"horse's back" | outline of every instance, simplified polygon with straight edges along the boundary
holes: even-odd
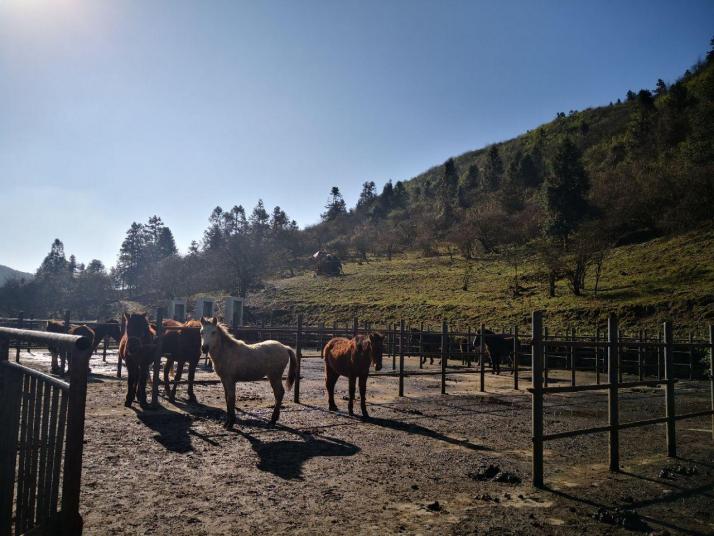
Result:
[[[348,376],[353,375],[354,361],[354,355],[356,348],[354,340],[342,337],[336,337],[327,342],[323,350],[323,357],[325,361],[325,366],[329,368],[338,374]]]

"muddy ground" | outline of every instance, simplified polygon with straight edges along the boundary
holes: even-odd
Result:
[[[125,383],[114,376],[116,356],[110,353],[107,364],[94,357],[88,395],[81,505],[87,534],[264,534],[296,533],[385,534],[614,534],[635,531],[677,534],[714,534],[714,448],[709,417],[678,422],[678,460],[666,458],[664,425],[621,431],[622,472],[612,475],[607,468],[607,434],[599,434],[545,443],[545,491],[530,487],[531,401],[527,391],[513,391],[510,375],[487,376],[487,394],[478,394],[478,375],[449,375],[447,395],[440,395],[438,376],[407,377],[405,398],[397,397],[397,378],[370,378],[368,396],[369,422],[346,414],[347,401],[338,399],[340,413],[327,412],[320,359],[304,359],[300,406],[287,395],[278,427],[268,427],[273,397],[267,381],[238,385],[238,422],[234,431],[225,431],[222,386],[204,383],[195,387],[199,405],[186,404],[185,384],[180,386],[176,405],[160,398],[161,409],[147,411],[123,406]],[[591,392],[574,395],[553,395],[546,399],[546,433],[607,423],[606,393]],[[662,391],[646,388],[621,392],[621,422],[664,415]],[[679,382],[677,412],[707,409],[710,397],[706,382]],[[634,509],[639,517],[624,526],[609,524],[608,512],[594,518],[600,508]],[[484,468],[492,464],[522,482],[495,482]],[[46,370],[47,357],[35,351],[35,355],[22,354],[22,363]],[[204,368],[196,375],[200,381],[217,378]],[[592,374],[578,372],[578,382],[592,383]],[[347,382],[342,378],[337,391],[346,396]],[[522,389],[528,387],[528,375],[523,374]]]

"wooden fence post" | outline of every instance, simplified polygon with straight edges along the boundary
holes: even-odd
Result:
[[[600,326],[595,327],[595,383],[600,384]]]
[[[543,383],[547,388],[548,384],[549,369],[548,362],[548,354],[547,341],[549,336],[548,333],[548,328],[544,326],[542,335],[543,347],[542,351],[543,353],[543,363],[542,367],[543,371]]]
[[[574,386],[576,385],[576,362],[575,364],[576,354],[575,347],[571,345],[570,350],[570,357],[571,379],[571,385]],[[575,342],[576,336],[576,330],[573,326],[571,329],[571,337],[570,335],[571,342]]]
[[[709,345],[710,359],[709,363],[710,367],[709,373],[710,379],[710,388],[711,406],[711,410],[714,411],[714,325],[710,324],[709,327]],[[714,413],[712,416],[712,438],[714,441]]]
[[[531,350],[532,362],[532,387],[531,391],[532,403],[532,485],[538,488],[543,488],[543,351],[544,347],[542,339],[543,328],[542,323],[542,313],[535,310],[532,314],[532,346]]]
[[[467,328],[466,347],[466,362],[469,369],[472,365],[472,341],[471,328],[470,324]]]
[[[423,363],[425,360],[424,352],[423,347],[423,338],[424,326],[424,322],[422,321],[420,326],[419,343],[419,368],[422,369],[423,367]]]
[[[83,522],[79,510],[79,505],[84,437],[87,381],[89,362],[92,352],[91,344],[87,349],[74,351],[72,357],[73,363],[70,373],[70,387],[68,397],[68,405],[65,456],[63,471],[62,504],[62,511],[63,534],[81,534]]]
[[[693,336],[691,332],[689,332],[688,337],[688,343],[689,365],[689,380],[693,380],[694,370],[694,355],[693,340]]]
[[[297,365],[296,376],[294,386],[294,402],[300,404],[300,388],[301,370],[302,348],[302,333],[303,315],[299,313],[297,319],[296,342],[295,352],[297,360]],[[356,318],[355,320],[355,330],[356,328]]]
[[[404,347],[405,325],[404,320],[400,320],[399,343],[399,396],[402,397],[404,396],[404,359],[405,351]]]
[[[667,420],[666,425],[666,437],[668,457],[676,457],[676,435],[674,387],[673,370],[673,344],[672,327],[669,322],[664,322],[663,326],[664,340],[664,369],[666,416]]]
[[[441,352],[441,394],[446,394],[446,370],[448,355],[448,326],[446,320],[442,320],[442,325]]]
[[[353,326],[352,330],[353,334],[353,337],[356,337],[358,335],[359,331],[358,319],[359,318],[355,317],[353,319]]]
[[[479,349],[479,372],[480,386],[479,388],[480,392],[485,392],[485,373],[484,364],[485,342],[485,326],[482,322],[480,326]]]
[[[8,535],[12,534],[11,530],[15,473],[17,462],[18,435],[22,379],[18,375],[8,374],[6,369],[5,374],[0,374],[0,392],[3,402],[0,406],[0,425],[2,429],[0,436],[0,534]],[[10,345],[10,337],[0,337],[0,362],[9,361]]]
[[[518,334],[518,326],[516,325],[513,329],[513,363],[514,371],[513,369],[514,381],[514,389],[517,390],[519,389],[519,352],[520,348]]]
[[[156,315],[156,347],[153,364],[153,368],[151,402],[152,406],[158,406],[158,392],[160,380],[160,373],[161,359],[163,348],[162,348],[164,328],[163,325],[163,308],[157,308]]]
[[[641,329],[639,332],[639,340],[640,344],[637,346],[638,364],[638,372],[639,380],[642,381],[644,377],[643,350],[642,341],[643,343],[643,333]]]
[[[618,324],[617,317],[614,313],[610,313],[608,317],[608,377],[609,381],[608,400],[608,423],[611,428],[609,434],[609,470],[615,472],[619,471],[619,407],[618,398],[619,394],[618,389],[619,348],[618,341]]]
[[[64,329],[65,333],[69,333],[70,327],[70,310],[66,310],[64,318]],[[65,368],[67,360],[68,352],[64,351],[60,352],[61,358],[61,373],[63,376],[65,372]],[[69,365],[67,362],[67,366]]]
[[[395,344],[393,344],[391,353],[392,357],[392,370],[396,370],[396,361],[397,349]],[[394,343],[396,337],[396,324],[392,324],[392,338]],[[400,322],[400,327],[403,326],[404,321],[402,319]],[[401,344],[401,338],[400,340],[400,346]],[[401,345],[400,350],[401,352]]]
[[[657,339],[658,343],[657,348],[657,379],[662,381],[662,333],[658,331]]]
[[[24,325],[24,312],[20,310],[17,320],[17,325],[18,329],[23,329]],[[16,342],[17,346],[16,347],[16,355],[15,359],[16,363],[20,363],[20,356],[21,342],[19,338]]]

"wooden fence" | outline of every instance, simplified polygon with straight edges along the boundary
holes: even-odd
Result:
[[[79,512],[79,502],[84,434],[84,423],[90,341],[84,337],[28,330],[0,327],[0,441],[0,536],[9,536],[13,531],[13,518],[15,534],[43,534],[47,533],[78,534],[82,532],[82,519]],[[69,384],[25,366],[9,361],[10,340],[55,345],[72,354],[73,363]]]
[[[613,313],[608,318],[607,340],[595,342],[596,353],[602,349],[606,349],[606,369],[608,377],[607,383],[576,385],[574,365],[571,386],[545,386],[546,352],[549,347],[565,348],[571,357],[577,349],[592,348],[593,342],[572,339],[566,340],[548,339],[545,334],[541,312],[534,312],[532,316],[532,386],[529,390],[532,395],[532,484],[537,487],[543,487],[543,442],[589,434],[608,432],[609,436],[609,466],[611,471],[619,471],[619,430],[665,423],[666,430],[667,456],[676,457],[676,421],[703,416],[712,416],[712,433],[714,439],[714,374],[710,373],[711,409],[703,411],[681,414],[675,413],[675,385],[673,356],[677,349],[686,351],[691,356],[695,347],[707,350],[714,356],[714,327],[709,326],[709,342],[695,343],[691,337],[685,342],[677,343],[673,340],[672,325],[668,322],[664,322],[662,342],[643,340],[620,340],[617,318]],[[543,407],[545,394],[572,393],[603,390],[608,391],[608,425],[547,434],[544,431]],[[663,386],[665,398],[665,416],[624,423],[620,423],[619,390],[644,386],[654,387]],[[630,350],[634,347],[639,358],[638,365],[639,379],[632,381],[622,381],[621,354],[623,347]],[[658,378],[651,380],[642,379],[644,372],[642,358],[644,350],[657,350],[663,357],[662,370],[658,368]]]

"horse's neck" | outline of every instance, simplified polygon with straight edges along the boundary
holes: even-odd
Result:
[[[235,360],[245,356],[248,349],[248,345],[242,341],[235,339],[231,339],[226,336],[221,334],[219,341],[215,352],[211,352],[221,362],[227,359],[231,359]]]

